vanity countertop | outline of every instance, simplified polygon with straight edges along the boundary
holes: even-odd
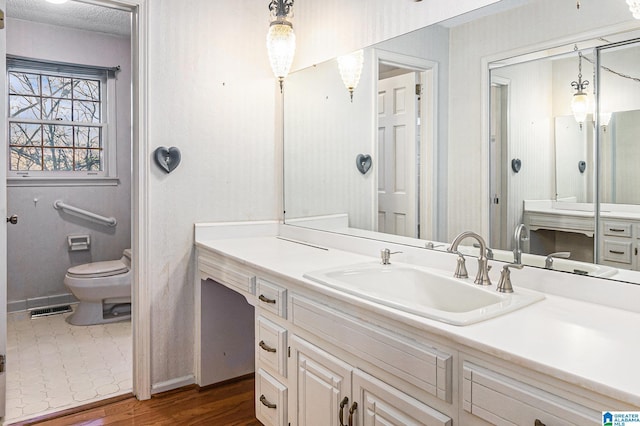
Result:
[[[377,258],[329,247],[319,248],[272,236],[250,238],[210,239],[196,240],[198,248],[228,256],[239,262],[277,276],[296,281],[304,287],[371,311],[382,316],[448,339],[457,343],[477,349],[491,355],[633,405],[640,407],[640,370],[638,366],[640,350],[640,314],[619,309],[548,294],[544,300],[514,312],[466,326],[455,326],[424,318],[359,298],[327,287],[304,278],[303,274],[309,271],[366,262],[377,262]],[[517,292],[517,280],[514,284]]]

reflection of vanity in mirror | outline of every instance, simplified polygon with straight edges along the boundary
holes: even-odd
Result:
[[[640,35],[640,21],[633,19],[624,1],[613,0],[585,3],[578,11],[574,2],[505,0],[479,10],[364,49],[364,67],[351,101],[334,59],[291,74],[287,80],[284,101],[284,177],[285,223],[428,248],[446,249],[454,236],[464,230],[479,231],[491,245],[495,259],[513,263],[514,229],[523,222],[529,229],[529,240],[521,241],[524,264],[544,267],[550,253],[571,253],[568,259],[553,257],[553,269],[640,283],[638,251],[640,244],[640,194],[638,169],[640,124],[640,41],[631,42]],[[578,80],[579,61],[590,104],[587,116],[581,124],[572,116],[573,81]],[[367,170],[356,167],[356,158],[369,155],[373,165]],[[477,255],[478,250],[470,246],[464,253]],[[535,20],[535,15],[555,18]]]

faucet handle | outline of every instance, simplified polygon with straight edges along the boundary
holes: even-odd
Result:
[[[456,269],[454,273],[454,278],[468,278],[468,272],[466,268],[465,261],[463,254],[457,251],[453,253],[455,253],[458,255]]]
[[[556,258],[563,258],[567,259],[571,256],[571,252],[554,252],[546,256],[545,261],[545,268],[548,269],[552,269],[553,265],[553,259]]]
[[[497,285],[496,291],[503,293],[513,293],[513,289],[510,277],[510,268],[522,269],[524,265],[520,264],[516,264],[513,263],[504,265],[501,274],[500,278]]]

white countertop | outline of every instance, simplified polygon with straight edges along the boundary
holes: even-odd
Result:
[[[271,236],[253,238],[204,239],[196,242],[199,247],[229,256],[242,263],[297,281],[304,286],[335,298],[356,304],[383,316],[449,339],[460,344],[474,348],[516,364],[640,407],[640,314],[619,309],[548,294],[544,300],[514,312],[478,323],[465,326],[455,326],[424,318],[358,298],[303,278],[303,274],[308,271],[379,260],[375,258],[328,247],[324,250]]]
[[[555,215],[568,216],[584,218],[592,218],[595,216],[593,204],[587,203],[580,203],[560,202],[549,200],[525,200],[524,205],[524,213],[531,212]],[[600,210],[600,218],[607,219],[640,220],[640,211],[638,206],[609,204],[602,204]]]

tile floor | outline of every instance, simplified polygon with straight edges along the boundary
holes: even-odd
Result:
[[[30,319],[26,312],[10,313],[7,320],[7,403],[4,425],[131,392],[132,388],[132,337],[130,321],[92,326],[72,326],[64,320],[70,313]]]

